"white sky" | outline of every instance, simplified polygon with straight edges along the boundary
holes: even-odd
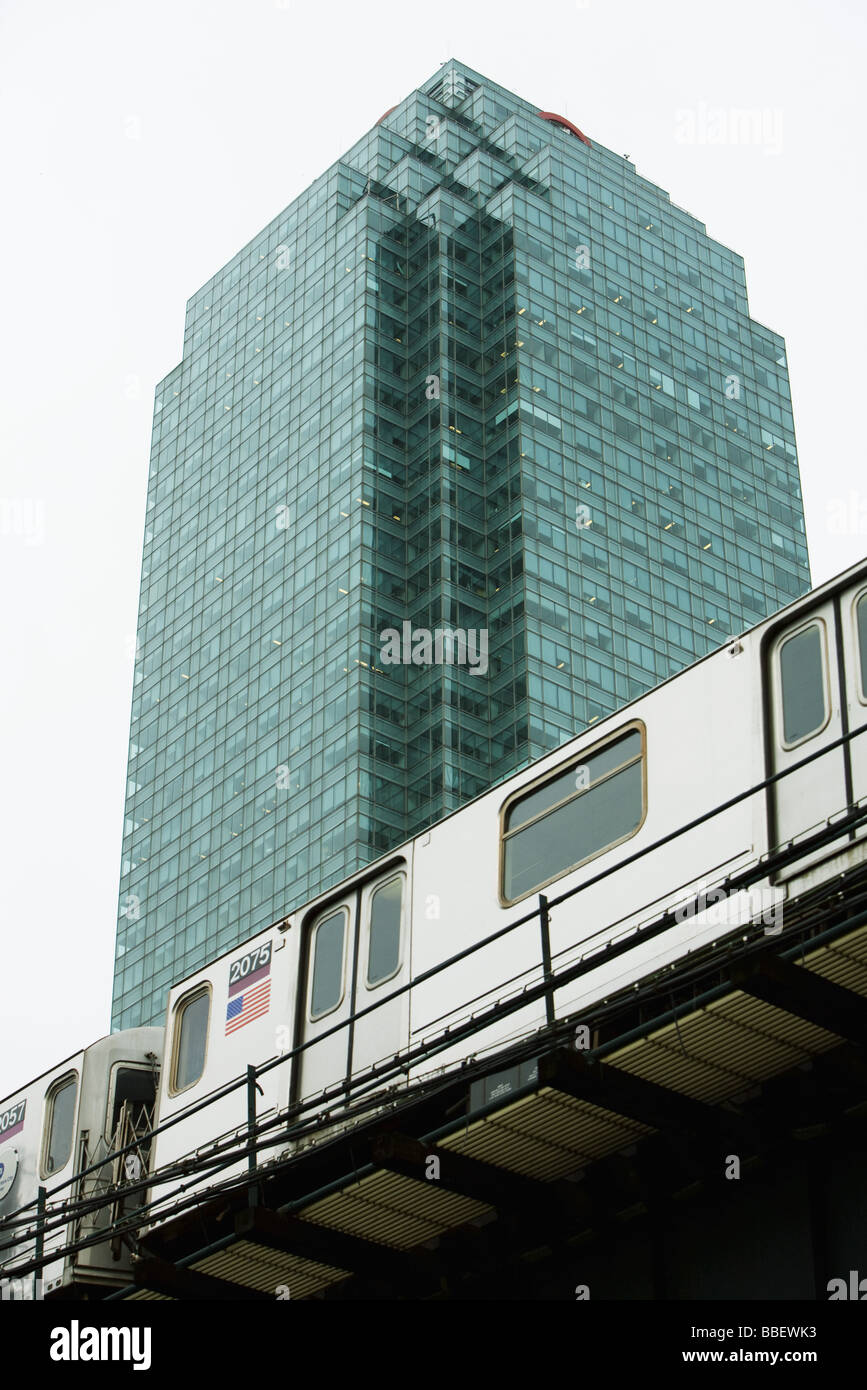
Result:
[[[425,0],[329,0],[113,0],[0,0],[0,131],[4,212],[0,226],[0,498],[21,504],[0,514],[0,1097],[108,1030],[137,605],[154,385],[180,360],[186,299],[393,105],[453,56],[543,108],[567,115],[593,139],[622,154],[745,258],[752,316],[786,336],[814,583],[821,582],[867,553],[867,484],[859,426],[865,398],[865,232],[863,80],[867,8],[858,0],[730,0],[714,7],[691,0]],[[714,109],[752,111],[766,140],[707,143],[720,124]],[[845,504],[846,532],[829,529],[829,508]],[[677,139],[685,110],[693,113],[696,141]]]

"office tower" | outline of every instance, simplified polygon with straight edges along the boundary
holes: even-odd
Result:
[[[168,983],[261,928],[806,590],[810,583],[783,339],[749,317],[743,263],[622,156],[453,60],[397,106],[189,300],[182,361],[157,388],[141,590],[113,1012],[117,1028],[159,1019]]]

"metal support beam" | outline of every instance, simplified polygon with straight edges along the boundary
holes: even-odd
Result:
[[[543,894],[539,894],[539,910],[543,975],[546,984],[550,985],[552,981],[552,965],[550,943],[550,920],[547,897]],[[552,988],[545,995],[546,1022],[551,1026],[555,1021],[554,997]]]
[[[541,1083],[613,1113],[628,1117],[666,1134],[718,1143],[736,1142],[755,1149],[762,1146],[762,1138],[753,1123],[736,1111],[712,1106],[581,1054],[561,1050],[540,1058],[539,1079]]]
[[[256,1301],[273,1301],[268,1294],[196,1271],[178,1267],[160,1259],[148,1258],[133,1264],[133,1275],[136,1288],[157,1292],[178,1300],[219,1301],[251,1300]]]
[[[443,1273],[442,1262],[425,1250],[398,1251],[391,1247],[370,1242],[334,1228],[269,1210],[262,1206],[238,1212],[235,1219],[235,1233],[239,1239],[270,1249],[371,1278],[399,1291],[410,1271],[434,1288],[438,1286]]]
[[[257,1206],[258,1196],[256,1180],[256,1173],[257,1161],[255,1150],[255,1144],[257,1121],[256,1090],[257,1092],[256,1069],[255,1065],[247,1064],[247,1125],[249,1149],[248,1154],[248,1172],[250,1179],[248,1190],[248,1203],[251,1208]]]
[[[774,955],[770,955],[734,968],[731,973],[732,982],[746,993],[852,1042],[867,1045],[867,999],[802,966],[797,966]]]
[[[568,1215],[570,1222],[592,1224],[593,1206],[575,1185],[562,1181],[547,1182],[515,1173],[446,1148],[399,1133],[389,1132],[373,1139],[370,1147],[371,1157],[380,1167],[424,1183],[433,1188],[438,1187],[497,1209],[501,1214],[526,1220],[530,1215],[555,1217],[560,1221]],[[436,1169],[430,1163],[431,1159],[437,1160]]]
[[[44,1186],[40,1185],[37,1190],[37,1230],[35,1246],[35,1256],[37,1261],[42,1261],[44,1254],[44,1230],[46,1207],[46,1190]],[[39,1266],[33,1273],[33,1297],[37,1298],[39,1285],[43,1271]]]

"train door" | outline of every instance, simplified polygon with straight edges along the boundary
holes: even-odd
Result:
[[[841,636],[839,602],[833,596],[792,621],[788,627],[774,634],[768,652],[768,724],[772,749],[771,770],[776,773],[791,768],[810,755],[820,752],[840,738],[848,724],[848,705]],[[823,827],[829,818],[844,813],[850,800],[846,753],[838,746],[773,785],[770,796],[772,846],[783,846]],[[847,842],[845,836],[797,864],[797,871],[837,850]]]
[[[310,1045],[300,1054],[293,1091],[295,1101],[309,1100],[328,1088],[331,1098],[347,1093],[349,1080],[382,1060],[393,1057],[407,1042],[409,1026],[409,991],[388,1002],[382,1002],[409,979],[407,875],[403,868],[395,868],[337,898],[321,909],[309,924],[306,953],[306,984],[299,1040]],[[356,1015],[372,1005],[378,1005],[358,1019]]]
[[[867,584],[863,583],[843,599],[841,606],[842,628],[844,644],[850,731],[867,725]],[[850,740],[850,765],[854,802],[862,801],[867,795],[867,732]],[[863,836],[865,827],[860,827],[857,833]]]
[[[124,1183],[136,1184],[148,1168],[149,1152],[148,1134],[152,1128],[157,1076],[153,1066],[124,1061],[111,1065],[105,1093],[106,1107],[102,1121],[102,1132],[95,1130],[82,1139],[80,1165],[83,1170],[106,1158],[105,1164],[80,1180],[79,1194],[82,1200],[102,1197],[111,1187]],[[110,1242],[88,1245],[76,1256],[76,1266],[81,1276],[97,1278],[101,1274],[117,1274],[129,1264],[128,1253],[121,1238],[115,1235]],[[140,1207],[145,1199],[143,1193],[136,1188],[127,1198],[122,1193],[113,1204],[104,1204],[84,1213],[73,1226],[72,1236],[75,1241],[90,1240],[112,1222]],[[115,1152],[135,1141],[137,1149],[122,1158],[114,1158]]]

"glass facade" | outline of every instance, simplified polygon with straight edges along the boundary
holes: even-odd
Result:
[[[808,589],[810,585],[784,340],[749,317],[743,262],[622,158],[454,61],[384,118],[189,300],[182,361],[157,388],[144,548],[112,1023],[121,1028],[160,1020],[167,986]]]

